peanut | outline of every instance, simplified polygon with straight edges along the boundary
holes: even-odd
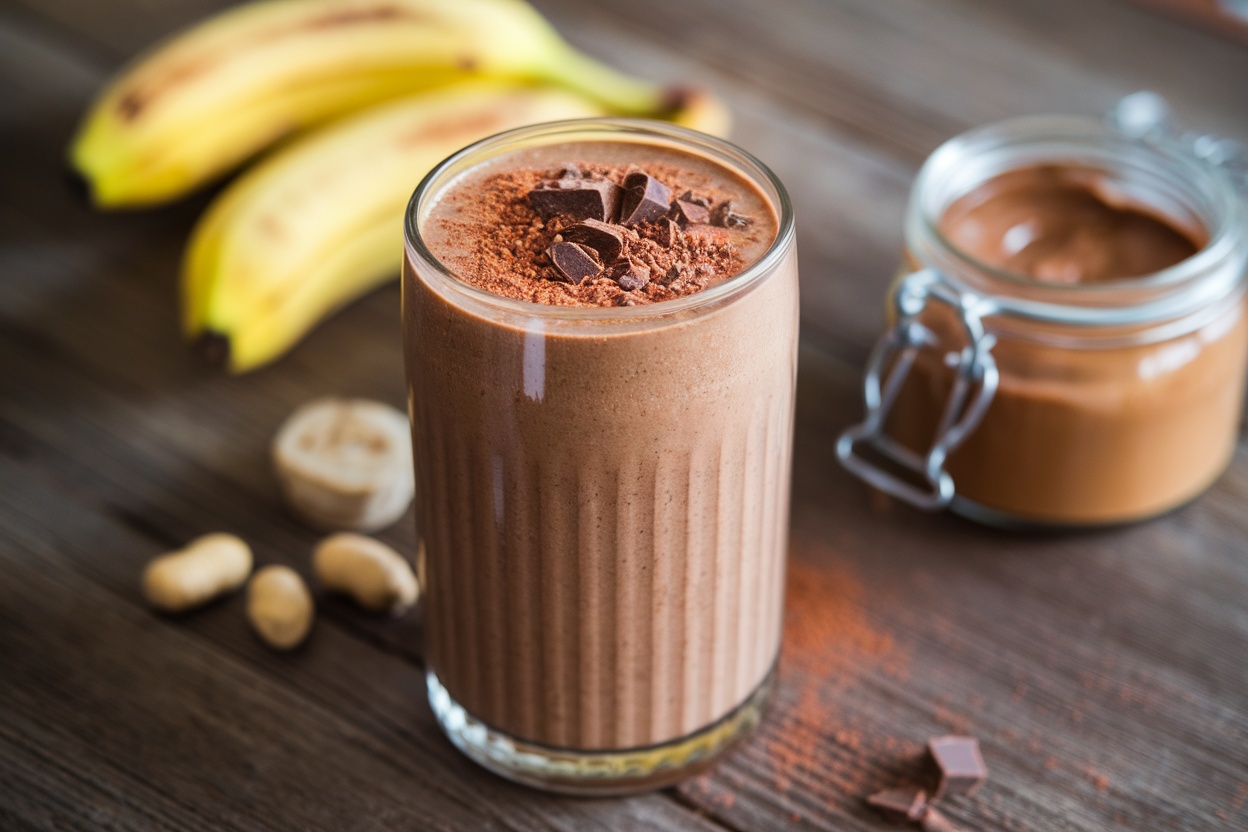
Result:
[[[345,532],[330,536],[321,542],[314,551],[313,567],[317,580],[329,590],[345,593],[366,610],[400,616],[415,603],[419,595],[419,585],[410,565],[397,551],[381,542],[362,535]]]
[[[299,574],[287,566],[270,565],[258,570],[249,583],[247,593],[247,617],[260,638],[275,649],[290,650],[304,641],[313,623],[314,613],[312,597]]]
[[[245,582],[252,568],[252,554],[248,545],[237,536],[221,533],[204,535],[192,541],[183,549],[166,554],[151,561],[145,569],[142,579],[142,591],[149,603],[160,610],[173,613],[185,611],[202,605],[223,594],[237,589]]]

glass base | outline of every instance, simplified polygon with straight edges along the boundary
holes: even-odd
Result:
[[[582,796],[605,796],[637,793],[666,787],[706,770],[759,724],[775,675],[775,668],[743,703],[714,724],[671,742],[633,749],[600,751],[583,751],[552,747],[514,738],[477,720],[452,698],[432,671],[427,672],[428,699],[441,729],[459,750],[483,767],[509,780],[547,791]]]

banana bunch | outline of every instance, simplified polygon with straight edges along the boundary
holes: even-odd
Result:
[[[662,118],[711,133],[725,132],[729,114],[718,100],[699,89],[672,89],[626,76],[573,49],[525,0],[260,0],[221,13],[159,45],[122,72],[92,106],[70,148],[71,165],[85,178],[94,202],[103,209],[152,205],[178,198],[210,182],[282,139],[284,144],[220,193],[193,232],[182,273],[183,327],[188,337],[223,345],[232,371],[246,371],[279,357],[326,314],[394,276],[402,248],[402,212],[413,188],[435,164],[459,148],[497,131],[544,121],[609,114]]]

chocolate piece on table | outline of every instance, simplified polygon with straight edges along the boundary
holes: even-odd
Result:
[[[671,214],[682,227],[690,225],[708,224],[710,220],[710,213],[707,207],[681,199],[677,199],[672,203]]]
[[[965,832],[962,828],[950,820],[936,809],[929,806],[925,810],[921,816],[921,828],[926,832]]]
[[[934,795],[933,800],[945,794],[971,795],[987,780],[988,772],[982,758],[977,740],[973,737],[952,735],[933,738],[928,741],[928,749],[940,771],[940,783]]]
[[[710,202],[706,197],[695,195],[691,190],[687,190],[677,198],[678,200],[695,204],[705,208],[710,208]]]
[[[734,204],[730,199],[714,207],[711,213],[710,224],[727,228],[748,226],[752,223],[751,219],[743,215],[736,213]]]
[[[635,260],[629,259],[611,268],[607,275],[626,291],[631,291],[643,288],[650,281],[650,271],[649,267]]]
[[[670,209],[671,192],[669,187],[653,177],[641,171],[634,171],[624,178],[624,194],[620,204],[620,224],[627,226],[634,226],[644,222],[654,221],[666,215]]]
[[[530,206],[545,220],[557,215],[567,215],[579,220],[592,219],[609,223],[614,219],[620,202],[621,188],[609,180],[563,178],[544,181],[526,195]]]
[[[882,790],[868,797],[867,802],[888,820],[898,823],[921,820],[927,808],[927,796],[925,790],[914,787],[899,787]]]
[[[567,227],[561,232],[564,240],[583,245],[595,250],[603,263],[612,263],[621,255],[624,246],[623,237],[617,228],[607,223],[592,219],[588,219],[580,223]]]
[[[601,273],[603,268],[591,249],[573,242],[559,242],[551,245],[547,252],[557,271],[570,283],[578,284]]]

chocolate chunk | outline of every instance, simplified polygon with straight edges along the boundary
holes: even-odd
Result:
[[[626,291],[631,291],[643,288],[650,282],[650,271],[649,267],[635,260],[629,259],[611,268],[607,275]]]
[[[681,199],[676,199],[671,206],[671,215],[682,228],[691,225],[706,224],[710,223],[710,213],[707,207]]]
[[[729,200],[718,205],[711,211],[710,220],[711,224],[724,228],[743,227],[752,224],[752,220],[746,216],[736,213],[734,203]]]
[[[670,209],[671,189],[643,171],[634,171],[624,178],[624,193],[620,206],[620,224],[627,226],[634,226],[642,223],[656,220],[666,215]]]
[[[530,205],[545,221],[557,215],[567,215],[579,220],[593,219],[608,222],[615,218],[622,192],[619,186],[607,180],[563,178],[543,181],[526,196]]]
[[[988,773],[982,758],[977,740],[967,736],[944,736],[930,739],[928,743],[928,750],[940,770],[940,783],[933,797],[934,800],[945,794],[968,795],[973,794],[986,780]]]
[[[868,797],[866,801],[888,820],[897,823],[921,820],[927,808],[927,795],[923,789],[912,787],[901,787],[883,790]]]
[[[963,832],[962,827],[958,826],[934,808],[928,807],[923,813],[921,817],[921,828],[926,832]]]
[[[682,195],[677,198],[681,201],[688,202],[710,209],[710,201],[705,197],[696,195],[690,190],[686,190]]]
[[[565,240],[586,246],[596,251],[602,263],[611,263],[618,259],[624,248],[623,236],[617,228],[607,223],[592,219],[582,222],[563,229],[562,235]]]
[[[569,282],[576,285],[601,273],[603,268],[591,249],[573,242],[556,242],[546,251],[557,271]]]

